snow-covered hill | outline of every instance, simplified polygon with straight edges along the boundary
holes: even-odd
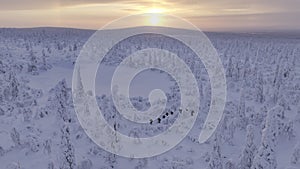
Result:
[[[300,35],[272,34],[244,34],[222,33],[206,33],[217,50],[226,71],[227,83],[227,100],[223,118],[217,130],[209,141],[200,145],[197,140],[208,111],[210,100],[210,85],[207,73],[202,63],[194,60],[188,55],[182,59],[191,65],[190,69],[194,72],[200,89],[201,101],[199,115],[194,127],[186,138],[173,149],[159,156],[142,159],[125,158],[107,152],[98,147],[85,133],[78,121],[74,109],[71,90],[74,63],[82,47],[94,31],[58,28],[4,29],[0,30],[0,169],[106,169],[113,168],[122,169],[126,168],[141,169],[200,169],[204,168],[213,169],[275,169],[300,168]],[[132,83],[131,90],[131,100],[137,109],[142,110],[149,109],[148,94],[152,89],[160,88],[167,93],[168,101],[167,108],[161,116],[159,121],[155,120],[150,124],[138,125],[124,120],[114,107],[110,93],[110,82],[114,69],[121,61],[129,46],[133,46],[130,50],[138,50],[140,40],[132,38],[129,43],[124,42],[113,54],[114,60],[105,59],[99,68],[96,83],[97,100],[106,120],[119,131],[132,137],[148,137],[153,136],[167,129],[177,119],[179,100],[178,86],[170,76],[163,72],[155,70],[147,70],[137,76]],[[177,48],[175,43],[169,43],[164,48]],[[193,41],[193,32],[186,31],[189,38]],[[175,34],[177,29],[171,29]],[[146,39],[152,35],[145,35]],[[158,28],[163,31],[167,28]]]

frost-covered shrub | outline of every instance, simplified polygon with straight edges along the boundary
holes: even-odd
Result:
[[[254,140],[254,126],[248,124],[247,129],[246,144],[243,150],[242,154],[240,158],[239,165],[239,169],[251,169],[251,167],[253,163],[254,157],[256,153],[256,146]]]
[[[297,146],[295,146],[293,153],[291,157],[291,162],[292,164],[299,165],[300,163],[300,144],[299,142]]]

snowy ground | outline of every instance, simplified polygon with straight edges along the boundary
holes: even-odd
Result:
[[[219,169],[275,169],[300,168],[300,39],[300,35],[250,34],[210,33],[207,34],[220,55],[223,64],[226,70],[228,93],[223,119],[213,137],[204,144],[198,144],[197,140],[207,113],[210,100],[210,90],[209,79],[203,66],[191,67],[197,75],[203,98],[198,118],[194,127],[187,137],[173,149],[161,155],[145,159],[129,159],[117,156],[103,150],[90,140],[77,121],[72,102],[71,89],[74,64],[82,46],[94,31],[85,30],[50,28],[37,28],[35,29],[0,29],[0,168],[7,169],[19,168],[26,169],[103,169],[114,168],[121,169],[125,168],[196,169],[200,168]],[[125,134],[141,137],[156,135],[166,129],[176,118],[178,111],[178,95],[175,82],[166,73],[150,70],[140,73],[133,81],[130,90],[132,101],[137,108],[144,109],[149,107],[147,98],[149,93],[152,89],[159,88],[169,94],[170,100],[166,112],[175,111],[174,115],[164,120],[160,124],[156,121],[151,125],[144,125],[140,126],[123,121],[114,108],[110,95],[110,81],[119,57],[115,60],[103,63],[99,68],[96,83],[96,91],[99,103],[105,117],[111,125],[118,123],[118,130]],[[271,111],[275,106],[281,106],[281,112]],[[194,62],[186,57],[186,61]],[[191,33],[181,36],[191,36]],[[174,47],[169,43],[170,48]]]

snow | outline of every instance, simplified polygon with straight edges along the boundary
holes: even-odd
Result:
[[[142,159],[134,159],[121,157],[107,152],[98,147],[86,134],[78,122],[72,101],[71,91],[74,63],[83,45],[95,31],[89,30],[84,30],[53,28],[35,28],[31,29],[0,29],[0,168],[6,169],[12,167],[24,169],[37,169],[44,168],[48,169],[71,168],[77,169],[140,168],[159,168],[163,169],[176,168],[192,169],[205,168],[221,162],[220,168],[244,166],[240,160],[247,141],[247,126],[254,125],[254,145],[260,150],[253,152],[256,159],[252,169],[259,163],[264,165],[264,169],[285,169],[289,167],[300,168],[300,162],[292,163],[292,159],[296,159],[300,136],[300,34],[292,36],[269,34],[206,33],[217,50],[227,74],[227,100],[222,121],[213,137],[203,144],[199,144],[197,140],[206,117],[211,96],[209,79],[204,67],[201,63],[198,67],[191,66],[193,73],[198,73],[196,82],[201,83],[201,97],[200,110],[195,125],[186,138],[171,150],[158,156]],[[135,107],[143,111],[150,107],[148,97],[151,90],[159,88],[163,90],[171,100],[166,109],[163,113],[174,111],[174,115],[170,116],[159,123],[154,119],[153,125],[145,124],[141,125],[129,122],[116,112],[112,102],[110,85],[112,76],[118,63],[123,59],[123,55],[117,55],[113,61],[106,60],[100,64],[95,84],[98,104],[103,110],[103,114],[110,125],[117,124],[117,130],[124,134],[130,133],[139,137],[149,137],[163,132],[176,120],[178,113],[178,104],[180,97],[176,91],[177,87],[173,79],[164,72],[156,70],[147,70],[138,74],[131,83],[130,90],[131,101]],[[269,155],[263,150],[266,143],[274,148],[272,155],[277,165],[270,165],[261,159],[258,154]],[[275,106],[280,106],[285,114],[272,117],[270,113]],[[186,38],[190,38],[193,44],[193,31],[187,31]],[[196,61],[187,56],[183,60],[191,63]],[[273,143],[270,136],[272,133],[278,135]],[[35,69],[29,70],[27,65],[34,65]],[[165,48],[175,48],[172,43]],[[160,31],[168,31],[163,28],[156,28]],[[175,28],[171,33],[176,34]],[[37,94],[40,88],[42,93]]]

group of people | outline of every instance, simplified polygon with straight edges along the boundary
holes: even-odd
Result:
[[[160,118],[157,118],[157,122],[160,123],[161,123],[161,120],[164,119],[170,115],[173,115],[175,113],[172,111],[169,112],[171,113],[167,112],[163,115],[162,114],[162,118],[158,117]],[[154,121],[151,119],[150,120],[150,124],[152,125]]]
[[[165,114],[161,116],[161,119],[160,117],[155,120],[159,123],[161,123],[162,119],[164,119],[168,117],[169,115],[173,115],[175,113],[172,111],[168,112],[165,113]],[[150,119],[150,125],[152,125],[154,121],[153,119]],[[191,116],[193,116],[195,112],[193,111],[191,111]],[[182,113],[182,109],[179,109],[179,113]],[[187,110],[188,112],[188,109]]]

